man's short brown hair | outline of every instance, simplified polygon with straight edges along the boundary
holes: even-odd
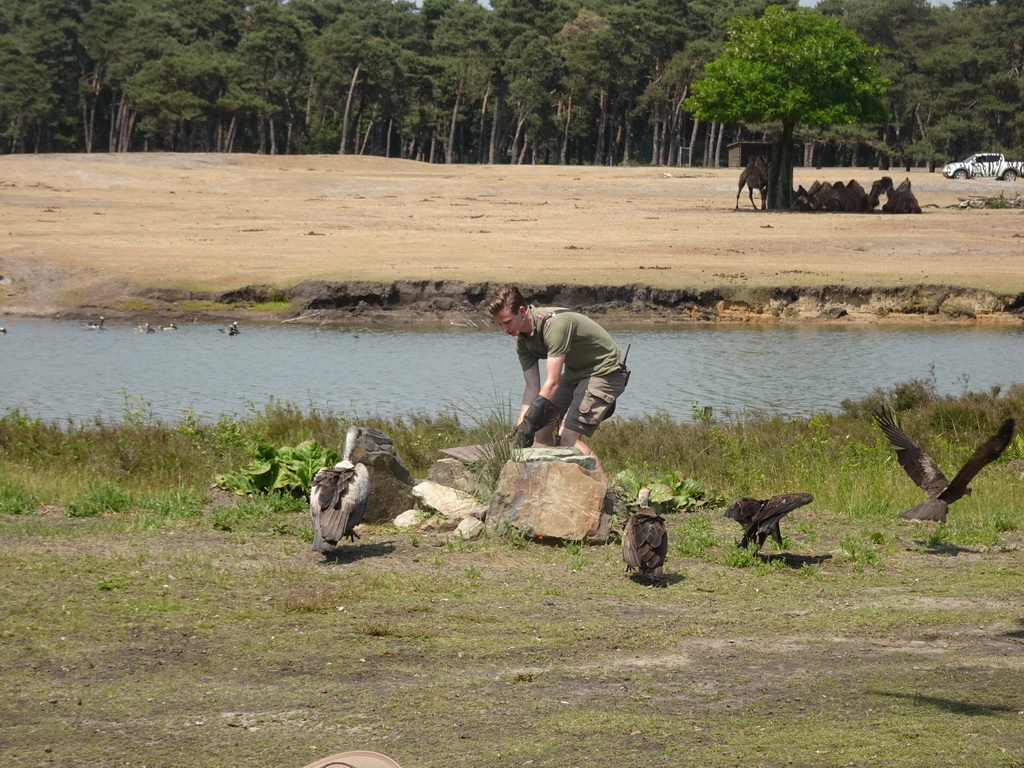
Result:
[[[518,287],[513,285],[499,285],[492,289],[485,303],[485,307],[492,317],[506,307],[512,310],[513,313],[517,313],[520,307],[526,307],[527,304]]]

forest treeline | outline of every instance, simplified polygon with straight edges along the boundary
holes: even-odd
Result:
[[[702,123],[686,112],[683,102],[706,64],[721,52],[730,18],[761,15],[769,4],[796,8],[795,0],[496,0],[486,6],[464,0],[258,0],[4,0],[0,5],[0,153],[156,151],[365,154],[449,163],[720,165],[731,141],[767,139],[772,126]],[[884,125],[801,128],[804,165],[936,164],[976,151],[1013,151],[1024,142],[1024,0],[958,0],[951,6],[930,6],[926,0],[820,0],[814,11],[839,18],[867,44],[881,47],[889,120]]]

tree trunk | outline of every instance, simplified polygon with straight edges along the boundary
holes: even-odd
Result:
[[[498,155],[499,133],[502,121],[501,117],[504,111],[504,90],[502,89],[497,94],[494,101],[493,115],[492,119],[489,145],[488,152],[488,163],[493,164],[498,163]]]
[[[725,128],[725,124],[721,123],[719,128],[717,140],[714,150],[713,168],[718,168],[719,166],[724,135]]]
[[[794,124],[789,122],[783,122],[781,131],[773,146],[769,171],[768,198],[767,209],[772,210],[792,210],[792,190],[794,157],[793,144]]]
[[[346,154],[346,149],[348,134],[348,127],[353,97],[359,74],[361,65],[357,65],[354,70],[347,96],[341,127],[341,136],[340,141],[339,154]]]
[[[510,151],[510,158],[512,162],[516,162],[517,150],[519,146],[519,139],[522,134],[522,130],[526,117],[525,113],[520,113],[516,124],[516,128]]]
[[[237,128],[237,116],[233,115],[230,122],[225,141],[225,152],[230,153],[233,151],[233,144]]]
[[[529,145],[529,135],[530,134],[526,133],[523,138],[523,144],[522,149],[517,159],[517,165],[521,165],[524,163],[527,152],[527,149]]]
[[[487,107],[490,100],[490,83],[488,83],[482,101],[480,121],[479,127],[478,154],[477,160],[478,164],[486,164],[488,152],[485,151],[484,138],[487,134],[486,128],[487,116]]]
[[[564,166],[567,162],[569,134],[572,112],[572,95],[570,94],[567,100],[565,125],[564,127],[562,145],[560,151],[559,164]]]
[[[711,159],[711,149],[714,143],[718,125],[719,125],[717,121],[712,121],[706,142],[704,147],[703,164],[704,167],[710,167]]]
[[[602,89],[600,93],[599,102],[600,109],[597,130],[596,144],[593,162],[595,166],[603,165],[605,161],[605,154],[606,138],[608,119],[608,93],[607,89]]]
[[[374,122],[372,118],[368,122],[367,127],[362,141],[358,153],[361,156],[365,154],[366,147],[369,139]]]
[[[461,102],[463,83],[460,82],[452,112],[447,146],[445,156],[445,164],[453,164],[454,160],[454,151],[459,109]]]
[[[692,127],[689,146],[687,154],[687,167],[693,167],[693,153],[697,138],[700,121],[695,119]]]

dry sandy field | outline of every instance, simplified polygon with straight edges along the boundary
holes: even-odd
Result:
[[[944,286],[980,291],[974,319],[1021,321],[1012,312],[1024,301],[1024,210],[957,208],[966,197],[1020,196],[1022,185],[991,180],[952,181],[920,169],[888,171],[897,183],[909,176],[924,211],[918,215],[755,212],[745,192],[735,210],[738,170],[637,167],[440,166],[401,160],[344,156],[264,156],[192,154],[125,154],[121,155],[7,155],[0,160],[0,314],[45,315],[148,309],[137,297],[170,290],[177,296],[207,296],[258,284],[288,292],[299,284],[410,281],[517,282],[526,285],[644,286],[656,289],[720,290],[742,306],[744,292],[772,289],[799,291],[835,286],[881,289]],[[796,170],[795,184],[856,179],[866,187],[884,173],[864,167]]]

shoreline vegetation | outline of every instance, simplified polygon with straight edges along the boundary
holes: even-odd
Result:
[[[1024,535],[1019,489],[1024,473],[1022,437],[974,480],[975,494],[956,503],[944,525],[909,524],[896,517],[921,498],[870,415],[888,406],[942,468],[958,467],[1004,416],[1024,413],[1024,385],[938,397],[930,381],[910,381],[842,405],[841,412],[791,420],[754,413],[723,420],[695,408],[689,424],[656,415],[608,421],[592,441],[610,475],[627,469],[643,484],[667,477],[693,478],[716,500],[798,491],[814,494],[814,502],[786,517],[782,549],[769,542],[758,556],[736,546],[740,531],[716,503],[667,514],[670,541],[664,589],[651,588],[623,574],[617,542],[590,546],[498,535],[471,542],[383,525],[364,526],[359,540],[328,559],[312,552],[306,498],[276,492],[244,498],[210,490],[214,475],[244,467],[260,444],[295,445],[308,438],[336,451],[350,419],[273,403],[240,420],[162,422],[139,407],[118,423],[50,424],[12,411],[0,417],[0,621],[4,649],[0,675],[7,696],[0,755],[7,763],[182,764],[213,768],[242,762],[291,768],[339,750],[372,748],[420,768],[446,768],[470,752],[479,766],[575,764],[647,763],[658,755],[714,767],[784,763],[767,757],[787,733],[786,765],[818,766],[825,750],[830,764],[874,766],[880,753],[895,768],[941,763],[952,753],[968,765],[1011,765],[1024,759],[1017,732],[1024,665],[1023,576],[1019,561]],[[422,477],[444,447],[485,441],[505,426],[498,414],[465,424],[453,415],[350,420],[386,431],[415,476]]]
[[[608,286],[563,284],[519,284],[535,304],[570,307],[613,327],[675,325],[695,323],[832,323],[897,324],[975,323],[994,325],[1024,324],[1024,293],[1003,294],[977,289],[921,284],[894,288],[841,286],[754,288],[727,286],[702,290],[655,288],[649,285]],[[490,324],[481,304],[493,284],[443,281],[347,282],[311,281],[286,289],[265,285],[249,285],[222,293],[119,286],[120,300],[109,305],[62,307],[35,316],[89,319],[102,312],[108,320],[177,321],[243,319],[247,322],[290,323],[316,326],[335,325],[446,325],[478,327]],[[34,316],[15,304],[0,308],[0,314]]]

